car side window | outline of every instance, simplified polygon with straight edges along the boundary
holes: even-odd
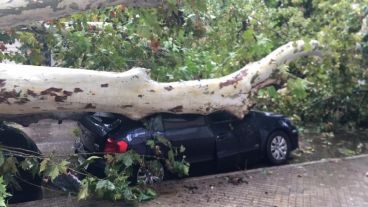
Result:
[[[181,116],[175,115],[165,115],[163,118],[163,122],[165,130],[171,129],[184,128],[194,127],[201,126],[205,125],[206,123],[204,116],[200,115],[179,115]]]
[[[163,131],[162,115],[161,117],[161,115],[157,115],[152,117],[148,119],[147,118],[146,124],[148,129],[155,131]]]
[[[217,113],[213,113],[209,115],[208,114],[208,119],[210,123],[215,124],[228,123],[234,121],[236,118],[228,113],[224,112],[215,112]]]

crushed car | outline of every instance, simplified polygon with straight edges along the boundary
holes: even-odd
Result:
[[[151,115],[140,121],[135,121],[120,115],[109,113],[92,113],[82,118],[79,123],[80,134],[76,141],[75,148],[81,161],[86,160],[90,156],[100,156],[104,153],[124,153],[131,149],[140,154],[148,156],[152,155],[152,151],[146,143],[150,139],[158,136],[165,137],[175,146],[184,146],[186,159],[192,166],[199,166],[203,169],[211,169],[217,171],[238,167],[244,167],[246,163],[257,162],[265,159],[273,165],[278,165],[286,163],[292,150],[298,148],[298,130],[286,116],[274,113],[257,111],[252,111],[241,120],[226,112],[217,112],[209,115],[187,114],[173,114],[163,113]],[[140,182],[157,182],[163,180],[165,170],[162,164],[161,169],[155,172],[150,172],[146,170],[137,170],[135,177]],[[104,177],[105,159],[99,159],[89,165],[87,171],[99,177]]]

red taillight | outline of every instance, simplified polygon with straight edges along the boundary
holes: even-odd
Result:
[[[118,152],[118,153],[122,153],[126,152],[128,148],[128,144],[124,141],[117,141],[117,144],[118,148],[117,146]]]
[[[108,138],[105,144],[104,152],[109,153],[122,153],[126,152],[128,148],[128,144],[124,141],[121,140],[117,141],[111,138]]]
[[[115,143],[115,141],[110,138],[108,138],[105,144],[104,152],[110,153],[114,153],[116,152],[117,146]]]

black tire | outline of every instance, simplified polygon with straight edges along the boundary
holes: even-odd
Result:
[[[19,170],[19,177],[16,178],[16,180],[21,188],[21,189],[18,190],[14,189],[8,189],[9,191],[12,195],[8,200],[9,204],[20,203],[38,200],[40,200],[43,198],[43,194],[41,186],[42,185],[42,181],[41,177],[37,175],[33,177],[31,173],[27,171]]]
[[[30,171],[25,171],[18,167],[19,175],[15,178],[19,185],[21,189],[17,189],[9,185],[7,190],[13,195],[8,199],[9,204],[15,203],[24,202],[42,199],[42,191],[41,187],[42,182],[42,178],[38,175],[33,176]],[[24,133],[18,129],[11,127],[7,126],[4,124],[0,124],[0,144],[5,146],[18,148],[16,151],[33,154],[34,155],[40,155],[40,152],[35,143]],[[21,157],[15,156],[19,163],[25,159]],[[9,155],[5,155],[5,157]],[[21,150],[24,149],[25,151]]]
[[[282,131],[274,131],[268,138],[266,148],[266,153],[268,161],[273,165],[278,165],[285,164],[288,160],[290,153],[291,149],[291,145],[289,136],[285,133]],[[284,146],[286,146],[286,148],[284,151]]]

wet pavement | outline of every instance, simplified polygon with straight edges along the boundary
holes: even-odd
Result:
[[[313,132],[305,133],[300,135],[299,145],[299,149],[295,150],[292,154],[292,160],[290,160],[290,163],[298,163],[311,161],[318,160],[325,158],[335,158],[352,156],[362,154],[368,154],[368,129],[363,130],[350,131],[340,131],[333,133],[319,133]]]
[[[364,207],[368,206],[368,155],[362,155],[353,157],[338,159],[329,159],[299,164],[286,165],[277,167],[265,168],[192,178],[175,181],[167,181],[155,187],[160,196],[154,200],[138,205],[144,207],[203,207],[207,206],[244,207],[315,207],[319,206],[328,207]],[[11,206],[24,207],[29,207],[34,206],[43,207],[80,206],[78,207],[97,206],[103,206],[107,207],[118,206],[123,206],[123,204],[118,202],[114,203],[106,201],[90,200],[79,202],[73,197],[65,197],[53,198],[15,205]]]
[[[156,200],[140,205],[145,207],[162,206],[229,206],[280,207],[284,207],[288,206],[293,207],[313,207],[317,206],[332,207],[364,207],[368,206],[368,155],[362,155],[352,158],[334,159],[298,164],[236,172],[188,179],[180,181],[171,181],[164,183],[157,188],[160,195]]]
[[[15,126],[19,128],[32,138],[36,143],[41,152],[46,155],[51,153],[60,155],[67,156],[74,152],[73,145],[74,145],[75,137],[74,130],[76,130],[77,126],[76,122],[72,121],[64,121],[60,124],[55,120],[42,120],[37,123],[33,123],[28,127]]]

